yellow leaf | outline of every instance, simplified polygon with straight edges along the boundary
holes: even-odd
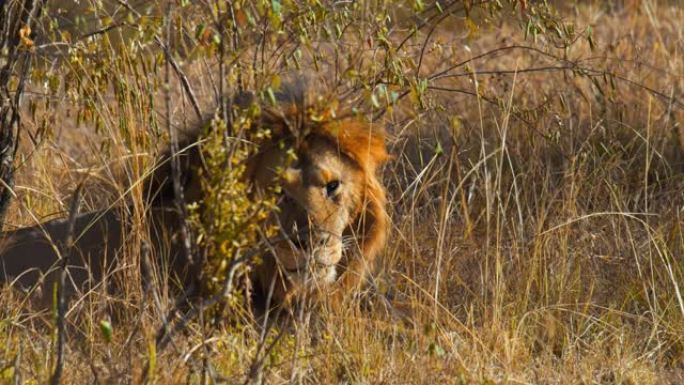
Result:
[[[30,26],[26,25],[19,30],[19,33],[21,44],[28,48],[32,48],[34,44],[32,40],[30,38],[31,30]]]

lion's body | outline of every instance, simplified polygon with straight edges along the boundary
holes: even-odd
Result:
[[[67,296],[82,296],[88,293],[103,294],[113,289],[117,271],[127,268],[121,257],[131,243],[132,227],[116,209],[77,214],[73,219],[73,247],[67,249],[66,242],[70,219],[56,219],[34,226],[3,234],[0,244],[0,282],[10,283],[14,287],[30,294],[32,300],[42,308],[48,308],[53,302],[53,290],[58,279],[62,261],[61,256],[67,258],[68,275],[65,284],[65,292]],[[171,273],[177,275],[186,275],[179,244],[172,235],[177,231],[178,217],[173,209],[158,207],[149,209],[147,228],[150,237],[146,244],[151,244],[148,257],[166,262],[162,265]]]
[[[360,285],[384,245],[387,222],[385,208],[385,191],[376,176],[378,168],[386,159],[383,135],[372,131],[368,125],[356,119],[316,121],[300,117],[306,113],[296,99],[287,99],[284,108],[262,111],[260,124],[272,130],[272,136],[259,145],[259,150],[248,160],[246,176],[257,192],[274,183],[281,183],[285,194],[273,219],[287,237],[272,243],[263,263],[255,268],[253,279],[257,290],[277,304],[290,301],[294,297],[322,287],[339,297]],[[73,235],[77,237],[68,259],[71,289],[81,292],[98,285],[112,271],[120,267],[120,256],[129,243],[127,237],[132,228],[116,210],[83,214],[75,218]],[[4,234],[0,246],[0,281],[8,281],[27,289],[43,281],[43,298],[47,298],[60,260],[59,254],[67,236],[68,220],[62,219]],[[146,184],[152,204],[148,214],[149,245],[155,260],[171,268],[172,273],[181,277],[180,282],[187,282],[188,268],[183,259],[184,249],[178,239],[179,222],[174,210],[170,162],[165,159]],[[182,183],[188,201],[201,200],[198,171],[201,166],[201,147],[189,145],[187,150],[179,155],[183,178]],[[295,151],[298,160],[293,166],[285,161],[288,147]],[[197,135],[190,135],[180,148],[198,140]],[[297,121],[297,127],[293,130],[292,121]]]

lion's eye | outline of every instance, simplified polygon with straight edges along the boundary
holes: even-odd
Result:
[[[325,187],[326,193],[328,197],[329,197],[333,196],[339,187],[341,181],[337,180],[333,180],[333,181],[327,183]]]

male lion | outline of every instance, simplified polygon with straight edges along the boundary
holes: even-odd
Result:
[[[281,183],[283,194],[271,219],[280,229],[280,235],[271,241],[263,261],[255,267],[252,277],[256,295],[261,298],[271,298],[274,305],[282,305],[304,295],[326,293],[338,300],[361,284],[385,243],[387,220],[384,189],[377,177],[377,170],[387,158],[383,135],[358,118],[311,118],[306,108],[302,91],[290,89],[277,95],[278,107],[261,106],[260,125],[270,130],[271,134],[248,160],[246,176],[256,194],[274,183]],[[127,246],[131,225],[115,209],[78,215],[73,222],[74,247],[70,253],[68,271],[69,291],[82,292],[101,282],[110,272],[119,267],[122,251]],[[69,232],[67,219],[59,219],[4,234],[0,244],[0,280],[25,288],[40,286],[51,288],[58,275],[59,253]],[[173,203],[174,190],[168,158],[162,158],[156,170],[146,183],[147,190],[153,192],[148,217],[149,244],[158,265],[166,266],[187,285],[190,273],[177,234],[181,228]],[[180,144],[180,164],[183,177],[182,182],[187,202],[202,201],[198,171],[203,165],[199,134],[195,133]],[[237,105],[247,105],[252,97],[237,97]],[[287,150],[296,152],[295,162],[288,164]],[[51,291],[43,289],[43,297],[49,300]]]

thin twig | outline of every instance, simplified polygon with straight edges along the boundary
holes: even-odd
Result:
[[[68,273],[68,265],[74,245],[74,227],[77,216],[80,199],[84,183],[80,183],[73,195],[69,211],[66,234],[60,260],[59,279],[57,290],[57,317],[56,321],[57,331],[57,347],[55,368],[51,380],[51,385],[60,385],[64,361],[65,333],[65,315],[66,311],[65,288],[66,280]]]
[[[397,52],[419,31],[426,26],[430,25],[430,23],[442,13],[438,12],[430,16],[422,21],[411,30],[402,40],[396,48]],[[442,6],[442,11],[453,14],[462,11],[466,9],[465,6],[457,10],[449,11],[449,8],[461,2],[460,0],[457,0]],[[434,4],[428,9],[425,10],[424,13],[430,12],[437,8]],[[470,6],[476,5],[480,5],[489,2],[485,0],[486,1],[481,1],[475,4],[471,4]]]
[[[244,384],[246,385],[253,384],[260,384],[264,366],[266,362],[266,357],[268,357],[281,338],[286,334],[287,328],[281,328],[273,340],[269,343],[267,348],[264,349],[266,339],[262,340],[259,345],[249,372]]]
[[[229,267],[223,283],[222,290],[207,300],[202,302],[199,306],[193,307],[181,320],[176,323],[172,329],[167,332],[165,328],[160,329],[157,338],[157,344],[158,352],[160,352],[167,346],[171,339],[176,333],[184,328],[192,320],[199,315],[199,313],[213,306],[231,293],[233,288],[233,283],[237,269],[244,265],[248,261],[258,254],[254,251],[241,257],[236,258]]]
[[[184,187],[181,182],[182,175],[183,171],[190,172],[190,170],[183,170],[181,167],[180,157],[174,155],[171,160],[172,182],[174,194],[173,202],[178,214],[177,218],[184,255],[187,263],[194,271],[198,270],[197,264],[194,258],[190,230],[187,223],[187,213],[184,194]],[[169,67],[173,66],[178,75],[179,71],[166,45],[160,40],[158,36],[155,36],[155,40],[164,51],[166,60],[164,77],[165,77],[166,88],[164,94],[167,133],[170,139],[170,146],[172,154],[178,154],[178,139],[175,131],[172,126],[171,119],[170,71]],[[171,26],[170,17],[172,4],[170,2],[167,8],[166,22],[167,44],[170,40],[171,32]],[[192,93],[191,89],[187,88],[191,100],[196,109],[197,114],[201,119],[201,114]],[[184,85],[188,81],[182,73],[180,76]],[[199,280],[199,276],[193,277]]]
[[[15,357],[15,359],[13,365],[13,384],[16,385],[20,385],[23,383],[21,375],[21,367],[22,345],[19,345],[18,351]]]
[[[245,255],[236,257],[229,266],[222,286],[222,290],[207,300],[203,300],[198,306],[194,307],[184,316],[172,326],[166,323],[157,331],[156,344],[156,351],[158,355],[166,348],[176,334],[185,328],[189,322],[196,318],[199,314],[218,303],[229,295],[233,290],[233,283],[238,269],[258,255],[262,250],[259,248],[255,248]],[[188,290],[179,297],[175,305],[169,312],[166,319],[171,319],[178,311],[181,305],[188,302],[189,296]],[[142,383],[148,383],[149,367],[149,360],[145,365],[145,369],[143,373]]]
[[[186,75],[180,68],[178,64],[173,57],[168,47],[168,45],[163,43],[161,39],[157,36],[155,36],[155,42],[161,47],[164,52],[166,60],[172,67],[179,78],[182,84],[184,90],[188,96],[190,100],[193,107],[195,113],[199,121],[203,120],[202,119],[202,114],[197,99]]]
[[[129,25],[125,22],[120,22],[118,23],[113,23],[107,26],[102,28],[82,35],[78,40],[81,40],[89,38],[98,35],[106,33],[112,30],[123,26]]]
[[[421,47],[420,55],[419,56],[419,60],[416,71],[416,77],[420,77],[420,71],[422,66],[426,48],[430,39],[438,26],[452,14],[446,12],[443,16],[434,23],[428,32]]]

